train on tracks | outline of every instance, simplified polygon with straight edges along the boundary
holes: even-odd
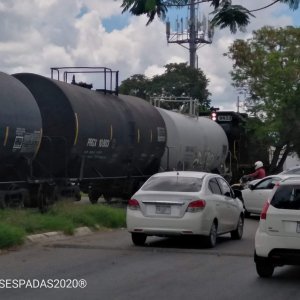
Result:
[[[217,172],[223,174],[225,170],[225,160],[228,154],[228,139],[222,127],[215,122],[205,117],[193,117],[155,107],[144,100],[136,97],[118,94],[118,71],[100,67],[98,68],[51,68],[51,78],[31,73],[8,74],[0,73],[0,207],[15,206],[36,207],[45,208],[61,196],[74,196],[78,201],[82,192],[88,193],[90,201],[95,204],[101,195],[108,201],[113,197],[120,197],[126,199],[137,190],[144,181],[156,172],[170,170],[196,170]],[[95,90],[88,85],[76,82],[75,77],[79,72],[100,74],[102,78],[102,87]]]

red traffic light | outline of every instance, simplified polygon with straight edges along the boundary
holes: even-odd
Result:
[[[211,119],[214,121],[218,120],[217,119],[217,114],[214,110],[212,113],[211,111]]]

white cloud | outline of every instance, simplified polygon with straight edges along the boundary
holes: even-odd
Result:
[[[163,66],[172,62],[184,62],[189,60],[189,54],[187,50],[175,44],[167,44],[164,24],[156,19],[150,26],[145,26],[147,18],[143,16],[139,17],[130,17],[124,28],[107,31],[102,23],[113,17],[121,16],[121,0],[116,1],[108,0],[66,0],[62,1],[56,0],[0,0],[0,70],[8,73],[21,72],[35,72],[49,77],[50,67],[56,66],[104,66],[120,71],[120,81],[140,72],[150,77],[156,74],[161,74],[164,70]],[[197,51],[199,68],[201,68],[210,80],[209,89],[212,94],[212,105],[224,108],[235,108],[237,93],[232,87],[229,72],[231,68],[231,61],[223,55],[235,38],[250,37],[252,30],[260,28],[264,25],[281,26],[292,24],[292,17],[281,12],[291,12],[283,5],[275,5],[270,8],[257,13],[246,33],[240,33],[233,35],[227,30],[216,31],[212,44],[201,48]],[[264,6],[268,1],[255,0],[251,1],[241,0],[233,2],[254,8]],[[211,7],[207,5],[200,6],[202,11],[211,11]]]
[[[148,67],[147,67],[144,73],[148,78],[151,78],[156,75],[160,75],[164,73],[166,68],[155,65],[152,65]]]

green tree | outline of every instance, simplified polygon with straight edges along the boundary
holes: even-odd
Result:
[[[147,88],[150,82],[150,80],[145,76],[141,74],[136,74],[123,81],[122,82],[119,89],[120,93],[127,95],[131,95],[146,99],[147,95]]]
[[[294,10],[298,9],[299,3],[300,0],[275,0],[269,4],[254,10],[248,10],[247,8],[240,5],[236,5],[232,4],[232,0],[195,0],[196,3],[210,2],[214,10],[210,13],[214,15],[212,21],[212,25],[222,28],[230,27],[231,32],[235,33],[238,29],[242,31],[250,22],[250,17],[254,17],[252,13],[253,12],[267,8],[277,3],[283,3],[288,5],[290,9]],[[148,18],[147,25],[151,23],[156,16],[162,19],[165,19],[169,7],[177,7],[179,8],[190,4],[190,0],[122,0],[122,4],[123,12],[128,11],[134,15],[139,15],[146,14]]]
[[[229,58],[233,60],[233,70],[231,74],[234,86],[239,89],[244,91],[246,98],[245,102],[247,111],[253,116],[258,118],[263,122],[254,122],[251,126],[255,131],[257,140],[266,143],[270,146],[274,147],[273,158],[270,167],[270,172],[275,173],[281,170],[287,155],[295,150],[300,155],[300,145],[299,141],[300,129],[300,55],[300,28],[289,27],[281,28],[263,27],[262,29],[253,32],[253,37],[248,40],[237,40],[231,45],[227,54]]]
[[[149,100],[151,96],[158,95],[162,96],[179,97],[184,95],[199,100],[201,110],[206,110],[209,108],[211,100],[209,98],[210,94],[207,88],[209,81],[201,69],[194,69],[187,65],[187,63],[182,63],[178,64],[172,63],[165,65],[166,71],[161,75],[154,76],[152,79],[148,79],[143,75],[135,75],[123,81],[120,86],[120,93],[137,96]],[[173,106],[168,108],[175,108]]]

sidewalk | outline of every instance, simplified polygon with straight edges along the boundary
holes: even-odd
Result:
[[[43,242],[59,240],[64,239],[69,237],[78,236],[82,236],[87,235],[93,233],[93,232],[90,228],[86,227],[82,227],[75,229],[74,235],[67,235],[60,231],[50,232],[43,233],[30,235],[27,236],[26,239],[25,243],[32,243]]]

